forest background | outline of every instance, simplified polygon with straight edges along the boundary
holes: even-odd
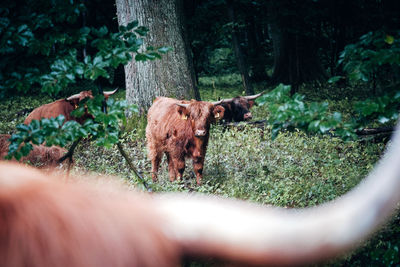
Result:
[[[382,154],[398,115],[400,96],[400,3],[396,1],[287,0],[283,1],[153,1],[149,0],[125,1],[35,1],[23,0],[0,4],[0,80],[1,114],[0,133],[14,133],[14,156],[19,157],[30,149],[21,150],[19,145],[24,142],[55,144],[66,146],[81,140],[74,154],[76,172],[98,172],[117,175],[129,185],[141,188],[143,179],[153,191],[194,191],[244,199],[288,208],[313,206],[336,198],[354,187],[372,168]],[[229,126],[215,125],[212,129],[205,165],[204,184],[196,187],[190,167],[185,173],[186,181],[170,183],[164,166],[158,185],[150,182],[150,162],[146,158],[144,131],[146,124],[146,111],[156,95],[188,99],[193,98],[211,101],[241,95],[249,95],[266,91],[252,110],[253,120],[260,121],[259,125],[245,124]],[[101,96],[87,104],[97,119],[81,126],[73,123],[64,124],[60,118],[24,126],[20,124],[29,111],[42,104],[86,90],[91,90],[96,94],[117,87],[121,88],[114,99],[107,102],[108,113],[103,115]],[[399,219],[397,215],[390,224],[359,250],[327,264],[377,265],[390,266],[399,264]],[[130,156],[139,176],[132,173],[119,153],[117,145],[123,146]],[[124,116],[129,106],[129,118]]]

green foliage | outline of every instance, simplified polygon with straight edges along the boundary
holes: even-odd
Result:
[[[92,115],[94,119],[87,119],[84,124],[80,124],[75,121],[69,121],[65,122],[65,117],[61,115],[55,118],[37,120],[33,120],[29,125],[21,124],[17,125],[17,132],[11,136],[8,157],[9,158],[15,157],[18,161],[23,156],[27,156],[32,148],[32,143],[37,145],[44,144],[47,146],[57,145],[63,147],[69,143],[78,139],[89,136],[95,141],[98,146],[102,146],[109,148],[119,141],[120,128],[126,125],[126,118],[124,112],[129,108],[130,113],[139,111],[136,106],[128,107],[125,100],[116,101],[110,97],[107,101],[107,111],[105,114],[101,109],[104,96],[99,95],[94,98],[89,100],[79,108],[74,111],[73,115],[79,117],[83,115],[86,108],[88,113]]]
[[[84,1],[54,1],[50,3],[46,1],[31,2],[26,0],[26,8],[18,9],[15,5],[0,7],[0,12],[2,16],[0,32],[0,43],[7,44],[0,49],[0,68],[6,70],[0,74],[0,97],[15,91],[24,92],[31,90],[37,84],[41,84],[41,91],[55,97],[78,80],[84,79],[94,81],[101,77],[109,79],[111,70],[128,63],[135,54],[135,60],[140,61],[160,59],[161,55],[170,51],[170,47],[149,47],[143,52],[138,52],[149,29],[134,21],[125,26],[121,26],[117,32],[110,31],[106,25],[97,28],[78,24],[77,19],[81,16],[85,16],[86,6]],[[90,136],[100,146],[109,147],[118,142],[121,127],[126,125],[125,111],[128,107],[125,101],[114,101],[111,97],[107,102],[108,112],[103,112],[103,96],[98,95],[93,99],[83,101],[78,109],[73,112],[74,116],[79,117],[87,112],[92,115],[93,119],[86,120],[83,125],[69,121],[63,124],[65,118],[61,117],[34,121],[29,125],[17,124],[17,132],[12,135],[8,158],[13,156],[18,159],[22,156],[27,155],[32,148],[32,144],[40,144],[65,146],[69,142],[75,141],[79,138]],[[22,64],[15,64],[14,59],[18,56]],[[36,8],[37,13],[30,11]]]
[[[373,80],[377,74],[381,74],[388,71],[394,75],[396,75],[395,79],[399,79],[399,73],[397,72],[400,66],[400,31],[395,31],[393,35],[383,31],[377,31],[373,32],[369,32],[361,37],[357,43],[347,45],[344,50],[340,55],[339,64],[343,64],[343,70],[347,73],[350,80],[368,82]],[[332,82],[337,79],[331,78]]]
[[[290,86],[286,86],[281,84],[270,92],[261,96],[256,100],[259,105],[267,105],[270,115],[268,119],[269,124],[272,126],[272,139],[276,138],[279,132],[283,130],[287,130],[300,129],[306,132],[324,134],[336,128],[335,134],[340,136],[345,139],[351,139],[356,137],[354,131],[354,124],[343,122],[341,113],[337,112],[330,114],[328,112],[328,102],[319,103],[315,102],[308,103],[304,101],[304,96],[297,93],[290,97]]]
[[[163,47],[157,48],[149,47],[147,51],[142,53],[138,51],[139,47],[143,44],[143,40],[136,35],[145,36],[147,32],[146,28],[139,26],[137,21],[133,21],[126,26],[119,27],[120,31],[115,33],[110,33],[105,25],[98,29],[92,28],[82,28],[80,33],[86,38],[92,39],[91,45],[97,52],[91,56],[89,55],[84,58],[82,63],[77,56],[76,49],[70,49],[68,55],[57,60],[50,66],[51,72],[41,77],[43,86],[42,91],[46,92],[50,92],[56,95],[71,83],[75,82],[76,78],[94,80],[98,79],[99,77],[110,78],[108,73],[110,68],[116,68],[121,64],[126,65],[132,58],[131,54],[135,52],[135,61],[141,61],[159,59],[161,58],[160,53],[165,53],[171,50],[167,47]]]
[[[371,122],[374,122],[375,120],[381,124],[384,124],[389,122],[393,122],[397,120],[399,116],[400,98],[400,91],[396,93],[389,93],[382,96],[373,98],[369,98],[364,101],[360,101],[356,102],[354,106],[355,110],[359,115],[358,121],[359,119],[360,124],[365,125]]]
[[[199,80],[199,84],[203,86],[212,87],[218,86],[222,87],[233,86],[237,85],[241,83],[241,78],[240,74],[237,74],[233,73],[235,74],[230,74],[215,76],[200,77]],[[231,90],[227,93],[232,93]]]
[[[170,47],[149,47],[147,51],[138,52],[148,31],[145,27],[139,26],[136,20],[125,26],[121,26],[117,32],[112,32],[105,25],[98,28],[78,25],[77,20],[80,16],[85,16],[86,9],[84,1],[39,1],[35,3],[26,0],[26,7],[18,9],[15,5],[0,7],[1,26],[0,31],[0,56],[0,67],[3,71],[0,76],[0,96],[18,92],[27,92],[36,86],[41,86],[41,91],[55,97],[78,79],[96,80],[100,77],[110,79],[109,71],[129,62],[134,54],[137,61],[152,60],[157,59],[169,51]],[[37,7],[37,12],[31,12]]]

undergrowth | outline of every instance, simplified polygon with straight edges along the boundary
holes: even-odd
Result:
[[[128,124],[122,137],[122,144],[138,169],[155,192],[196,192],[238,198],[260,203],[290,208],[312,206],[326,202],[344,194],[360,182],[374,166],[384,152],[384,144],[380,143],[353,141],[346,142],[330,136],[310,135],[297,131],[280,133],[274,141],[271,140],[271,132],[268,126],[262,129],[248,126],[241,128],[226,128],[221,125],[212,125],[210,139],[205,162],[203,184],[197,187],[191,162],[187,161],[183,181],[169,182],[165,156],[160,168],[159,182],[153,184],[150,177],[151,164],[147,157],[147,151],[145,141],[145,132],[146,120],[145,116],[136,116],[128,120]],[[116,147],[109,149],[97,147],[88,140],[83,140],[76,150],[74,172],[79,174],[93,172],[117,176],[130,186],[144,188],[130,171]],[[397,218],[393,223],[376,235],[374,239],[356,252],[324,265],[356,265],[361,266],[373,262],[390,266],[387,262],[399,263],[398,258],[393,252],[398,250],[398,241],[395,237],[400,231]],[[52,100],[42,97],[16,97],[11,101],[0,101],[0,133],[12,133],[16,124],[21,123],[26,115],[19,112],[22,110],[36,107]],[[238,85],[231,85],[232,88],[215,84],[208,87],[203,84],[201,88],[202,99],[215,100],[219,97],[224,98],[243,95]],[[346,98],[341,100],[329,100],[333,109],[339,107],[343,111],[348,110],[352,101]],[[254,107],[252,111],[255,119],[265,119],[268,115],[264,107]],[[124,90],[117,93],[117,98],[123,98]],[[256,92],[262,91],[262,86],[258,86]]]

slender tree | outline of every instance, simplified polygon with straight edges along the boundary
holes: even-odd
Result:
[[[323,68],[318,56],[318,49],[315,38],[316,32],[312,32],[315,27],[313,13],[309,14],[307,8],[316,8],[310,1],[300,2],[292,0],[286,0],[284,1],[271,1],[269,6],[271,10],[270,14],[270,34],[273,42],[274,52],[274,71],[272,77],[273,81],[292,85],[292,94],[296,91],[298,87],[301,83],[317,80],[321,80],[327,78],[327,74]]]
[[[238,31],[238,29],[235,12],[234,5],[234,1],[232,0],[228,0],[227,2],[228,14],[230,20],[232,24],[232,44],[236,59],[239,71],[241,75],[244,89],[245,89],[246,94],[250,95],[254,93],[254,92],[249,76],[247,63],[245,59],[245,57],[241,48]]]
[[[130,0],[124,1],[120,0],[116,0],[118,20],[119,25],[125,25],[132,21],[136,20],[142,25],[149,29],[149,33],[144,39],[144,47],[150,47],[169,46],[173,49],[160,60],[141,62],[133,60],[125,66],[125,76],[127,92],[126,97],[129,103],[137,104],[142,111],[147,109],[152,103],[153,99],[157,96],[167,96],[182,99],[200,98],[196,85],[194,71],[191,57],[186,40],[185,23],[182,8],[183,4],[182,0]]]

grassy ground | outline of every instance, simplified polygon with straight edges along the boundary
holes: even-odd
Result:
[[[155,192],[175,191],[192,192],[192,191],[238,198],[268,204],[291,208],[313,206],[333,199],[343,194],[355,186],[373,167],[383,153],[384,144],[378,143],[353,141],[347,142],[327,136],[311,136],[295,131],[280,134],[274,141],[270,140],[270,128],[261,129],[248,126],[241,130],[234,128],[225,128],[220,125],[214,125],[211,130],[210,141],[205,162],[203,186],[196,185],[191,163],[187,162],[183,182],[169,182],[165,157],[161,167],[158,183],[152,184],[150,176],[151,165],[147,157],[144,135],[146,121],[144,117],[130,118],[130,130],[124,134],[122,143],[138,169],[152,187]],[[78,146],[75,156],[76,164],[73,171],[78,173],[93,172],[115,175],[130,185],[141,188],[140,184],[129,170],[116,147],[110,149],[98,148],[87,139]],[[394,223],[377,235],[375,239],[354,254],[329,263],[329,265],[339,265],[348,264],[361,266],[365,263],[386,263],[385,258],[391,259],[391,255],[383,255],[388,251],[395,251],[398,241],[392,235],[400,232],[398,228],[398,217]],[[0,102],[0,133],[12,133],[15,125],[22,122],[25,116],[17,113],[26,108],[32,108],[51,100],[41,97],[19,97],[9,101]],[[202,98],[207,100],[230,97],[242,94],[237,79],[233,78],[228,83],[206,79],[200,84]],[[329,100],[334,108],[340,107],[342,112],[350,109],[351,98]],[[254,107],[253,112],[256,119],[264,119],[269,114],[261,107]],[[124,98],[124,91],[117,92],[117,98]],[[318,98],[314,94],[310,94],[309,98],[314,101]],[[260,85],[255,88],[257,92],[265,89]]]

